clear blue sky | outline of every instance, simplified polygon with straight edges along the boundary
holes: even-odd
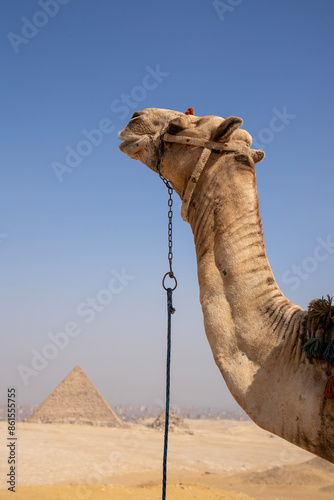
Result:
[[[167,270],[166,189],[153,172],[118,152],[117,132],[124,127],[134,111],[153,106],[184,111],[192,105],[197,115],[241,116],[245,127],[265,147],[266,159],[257,166],[259,196],[268,256],[276,278],[286,296],[305,308],[312,298],[334,293],[333,246],[318,251],[320,242],[334,242],[333,213],[334,168],[331,147],[334,139],[333,110],[334,68],[333,3],[324,0],[240,1],[225,0],[226,9],[211,1],[127,2],[64,0],[60,1],[6,0],[1,4],[1,172],[0,223],[1,301],[0,402],[5,403],[8,385],[18,387],[18,403],[40,403],[76,364],[81,366],[111,404],[143,403],[148,405],[164,400],[166,296],[161,287],[161,277]],[[174,295],[175,304],[172,375],[172,403],[179,406],[194,405],[236,408],[215,365],[205,336],[199,302],[194,245],[190,227],[181,220],[179,200],[175,200],[175,272],[180,283]],[[18,372],[19,365],[32,368],[34,354],[42,352],[65,327],[71,335],[65,348],[49,348],[47,366],[27,375],[27,386]],[[66,155],[75,167],[57,177],[53,166],[66,163]],[[96,143],[87,147],[87,135],[99,126],[104,131],[89,138]],[[123,282],[115,276],[122,272],[134,278]],[[98,296],[100,301],[98,311],[91,305]],[[273,118],[285,112],[284,123]],[[113,292],[100,292],[111,284]],[[72,157],[76,148],[81,155]]]

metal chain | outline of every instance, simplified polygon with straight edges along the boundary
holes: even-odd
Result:
[[[168,190],[169,197],[168,202],[169,211],[168,212],[168,252],[169,270],[164,276],[162,282],[163,287],[166,291],[165,280],[168,275],[172,279],[174,279],[175,283],[174,288],[172,288],[173,292],[177,286],[177,281],[172,269],[173,253],[173,223],[172,219],[173,217],[173,213],[172,209],[173,203],[172,194],[173,196],[173,189],[171,185],[168,180],[163,177],[159,171],[159,176],[166,186]]]

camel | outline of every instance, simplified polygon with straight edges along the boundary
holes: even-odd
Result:
[[[264,156],[263,151],[251,149],[252,137],[246,130],[240,129],[243,120],[236,117],[222,118],[218,116],[201,117],[165,109],[149,108],[135,113],[128,124],[119,134],[120,150],[166,178],[183,201],[181,214],[192,228],[195,242],[201,303],[205,330],[215,361],[233,397],[255,423],[262,428],[316,455],[334,463],[334,399],[326,399],[323,394],[324,386],[331,372],[331,364],[307,358],[302,349],[303,344],[315,335],[315,328],[307,312],[292,303],[284,296],[275,280],[266,255],[257,193],[255,166]]]

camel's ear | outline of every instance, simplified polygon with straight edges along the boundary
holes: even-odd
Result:
[[[213,134],[211,140],[215,142],[226,142],[235,130],[241,126],[243,122],[241,118],[235,117],[232,116],[227,118],[221,123],[217,129]]]
[[[254,162],[255,163],[259,162],[260,161],[264,158],[265,154],[262,150],[256,150],[252,149],[251,151],[251,155]]]

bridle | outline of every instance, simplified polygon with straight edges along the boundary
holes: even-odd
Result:
[[[183,144],[187,146],[193,146],[202,147],[203,151],[199,157],[192,173],[189,178],[187,186],[182,197],[181,215],[184,220],[189,223],[189,207],[198,181],[210,156],[212,151],[218,151],[222,154],[235,152],[236,151],[226,149],[226,144],[210,141],[203,141],[202,139],[183,136],[175,136],[164,132],[161,137],[161,147],[163,151],[163,142]],[[157,170],[161,176],[160,169],[161,156],[158,161]]]

